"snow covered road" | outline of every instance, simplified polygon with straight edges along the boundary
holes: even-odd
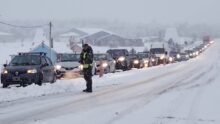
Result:
[[[83,79],[67,80],[58,81],[56,84],[48,84],[41,87],[36,86],[32,86],[24,88],[0,89],[0,124],[73,124],[84,124],[88,123],[95,124],[170,124],[220,124],[220,110],[218,106],[220,102],[219,90],[220,86],[219,82],[220,80],[220,64],[218,61],[220,58],[220,43],[216,42],[204,53],[197,58],[186,62],[177,63],[175,64],[144,69],[105,75],[104,78],[94,77],[94,93],[90,94],[80,93],[84,86]],[[32,91],[36,93],[32,95],[28,95]],[[19,97],[15,97],[17,93]]]

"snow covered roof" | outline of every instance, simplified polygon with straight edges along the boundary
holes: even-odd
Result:
[[[108,32],[104,29],[96,28],[77,28],[77,29],[82,31],[88,34],[89,35],[102,31],[105,31]]]
[[[80,35],[74,32],[69,32],[67,33],[62,34],[59,36],[64,37],[69,37],[74,36],[78,36]]]

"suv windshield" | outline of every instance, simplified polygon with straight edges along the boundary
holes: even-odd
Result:
[[[147,54],[138,54],[139,58],[149,58],[149,54],[145,53]]]
[[[150,51],[152,54],[161,54],[165,53],[165,49],[163,48],[151,48]]]
[[[105,54],[94,54],[94,60],[96,61],[103,60],[107,60],[107,55]]]
[[[80,59],[80,54],[60,54],[59,53],[58,58],[60,62],[73,61],[79,61]]]
[[[106,52],[115,57],[122,56],[126,56],[128,53],[128,51],[124,50],[109,50]]]
[[[9,65],[13,66],[24,65],[22,66],[29,65],[40,65],[41,64],[40,57],[41,56],[33,55],[18,55],[20,56],[15,56],[11,61]]]

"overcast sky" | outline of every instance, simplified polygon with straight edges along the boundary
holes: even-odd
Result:
[[[218,14],[220,11],[220,0],[0,0],[0,20],[12,19],[25,20],[35,20],[48,19],[52,20],[59,19],[66,20],[74,18],[89,19],[101,19],[125,21],[130,22],[150,22],[155,21],[161,23],[177,23],[181,22],[198,23],[207,23],[212,24],[220,22],[220,15]]]

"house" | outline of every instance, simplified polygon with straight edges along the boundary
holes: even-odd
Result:
[[[60,35],[60,37],[66,37],[66,40],[62,40],[65,41],[80,43],[81,42],[91,44],[89,45],[100,46],[109,46],[113,47],[124,46],[143,46],[144,44],[142,41],[142,39],[128,39],[113,33],[104,29],[94,28],[74,28],[64,34]]]
[[[90,28],[72,28],[72,29],[63,33],[59,35],[59,41],[67,42],[71,40],[71,42],[74,38],[75,42],[79,42],[81,38],[94,34],[103,30],[104,29]]]
[[[107,36],[110,36],[111,34],[107,32],[103,31],[100,31],[91,35],[89,35],[81,39],[82,41],[83,39],[84,43],[87,43],[93,45],[97,45],[98,43],[97,42],[98,40],[103,38]]]
[[[82,47],[80,47],[77,43],[73,42],[70,42],[70,49],[71,49],[73,53],[81,53],[82,49]]]
[[[144,46],[144,42],[143,44],[142,39],[127,39],[118,35],[114,34],[108,34],[110,35],[106,35],[95,40],[94,41],[94,45],[101,46],[119,47],[120,46]]]
[[[33,52],[43,52],[47,54],[45,55],[51,59],[53,64],[55,64],[57,59],[57,52],[55,51],[44,43],[43,41],[42,43],[37,46],[30,51]]]

